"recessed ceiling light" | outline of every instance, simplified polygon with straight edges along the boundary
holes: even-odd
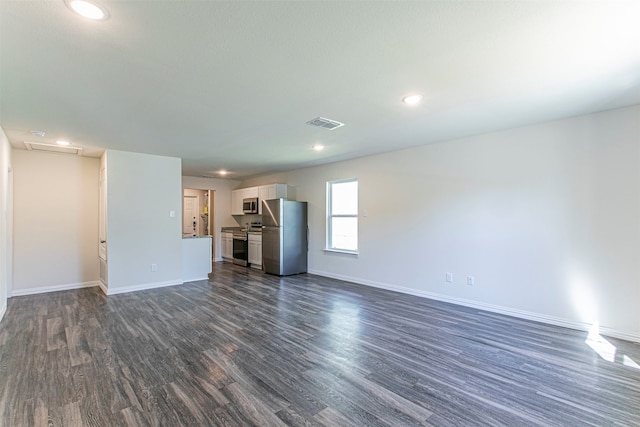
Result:
[[[320,151],[324,150],[325,146],[321,144],[317,144],[312,146],[312,149],[316,151]]]
[[[30,133],[35,136],[40,137],[44,137],[46,133],[44,131],[38,130],[32,130]]]
[[[402,98],[402,100],[405,104],[412,105],[418,104],[421,101],[423,97],[422,95],[414,94],[412,95],[408,95]]]
[[[223,169],[221,170],[220,171],[219,169],[218,174],[223,176],[228,174],[228,171]]]
[[[66,5],[72,10],[82,16],[89,19],[94,20],[104,20],[108,19],[109,15],[105,8],[92,1],[84,0],[65,0]]]
[[[57,143],[57,144],[61,146],[69,146],[71,142],[63,140],[59,140],[55,142]]]

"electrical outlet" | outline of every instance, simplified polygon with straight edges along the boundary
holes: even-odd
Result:
[[[158,268],[157,264],[151,264],[151,271],[153,272],[157,272]]]
[[[474,283],[474,277],[472,276],[467,276],[467,285],[473,285]]]
[[[447,272],[446,275],[446,282],[451,283],[453,283],[453,273],[451,273]]]

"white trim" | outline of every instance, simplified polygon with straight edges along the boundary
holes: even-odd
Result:
[[[216,257],[215,259],[214,257],[214,262],[222,262],[225,260],[221,257]]]
[[[10,158],[7,177],[6,208],[5,236],[6,236],[5,247],[5,264],[4,264],[6,275],[6,297],[10,299],[13,289],[13,257],[14,237],[13,224],[14,208],[13,210],[14,200],[14,177],[14,173],[11,164]],[[5,310],[8,304],[5,300]]]
[[[183,284],[182,280],[174,280],[172,281],[158,282],[139,285],[134,285],[115,288],[107,288],[106,295],[113,295],[118,294],[138,291],[165,287],[179,285]]]
[[[336,253],[357,256],[359,255],[359,252],[357,251],[342,249],[326,248],[322,251],[327,252]]]
[[[334,248],[332,234],[333,225],[332,218],[356,218],[356,229],[359,225],[359,183],[358,178],[350,178],[345,179],[327,181],[326,186],[326,221],[325,252],[329,251],[343,253],[353,254],[357,255],[358,238],[356,234],[356,250],[335,247]],[[356,185],[357,196],[356,203],[356,214],[332,214],[333,206],[333,186],[339,184],[344,184],[346,183],[355,183]]]
[[[475,308],[491,312],[514,317],[582,331],[590,331],[592,324],[526,311],[470,300],[402,287],[380,282],[373,281],[321,271],[309,269],[309,273],[363,285],[397,292],[468,307]],[[640,342],[640,334],[628,331],[622,331],[601,326],[600,325],[599,330],[601,335],[609,336],[633,342]]]
[[[12,290],[11,297],[44,293],[61,291],[93,287],[99,286],[100,281],[89,281],[91,282],[86,282],[65,284],[26,289],[22,289]]]
[[[0,308],[0,321],[2,320],[6,312],[8,306],[8,302],[7,304],[6,302],[2,308]]]
[[[203,277],[197,278],[190,278],[186,280],[183,280],[183,284],[185,284],[198,281],[209,280],[209,277],[207,276]]]
[[[98,285],[106,297],[107,294],[108,296],[108,288],[106,284],[101,280],[100,280]]]

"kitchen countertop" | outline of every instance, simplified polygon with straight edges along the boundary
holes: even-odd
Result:
[[[190,239],[205,238],[209,238],[213,237],[211,235],[195,236],[189,236],[191,235],[184,236],[183,234],[182,238],[185,239]]]
[[[222,227],[221,230],[221,232],[228,232],[241,231],[241,227]]]
[[[246,231],[247,233],[254,234],[262,234],[262,229],[254,229],[246,230],[245,228],[237,227],[222,227],[221,230],[222,233],[226,233],[239,232]]]

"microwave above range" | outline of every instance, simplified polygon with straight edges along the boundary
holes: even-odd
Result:
[[[244,198],[243,201],[243,213],[246,214],[258,214],[258,198]]]

